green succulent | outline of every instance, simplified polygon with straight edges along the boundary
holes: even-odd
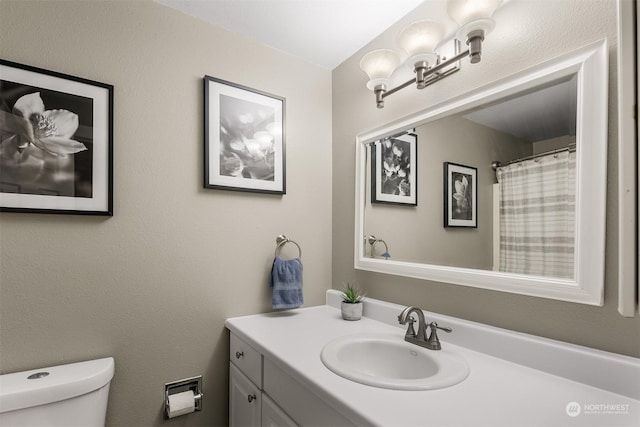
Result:
[[[359,289],[354,287],[354,286],[347,282],[344,287],[342,294],[342,298],[343,302],[350,303],[358,303],[364,301],[364,296]]]

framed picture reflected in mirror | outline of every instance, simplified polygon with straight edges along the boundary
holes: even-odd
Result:
[[[449,162],[444,162],[444,227],[466,227],[477,228],[477,168],[471,167]]]
[[[371,203],[384,203],[417,206],[417,137],[416,133],[408,132],[371,143]]]

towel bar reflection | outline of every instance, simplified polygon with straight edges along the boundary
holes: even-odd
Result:
[[[302,258],[302,251],[300,245],[294,241],[290,239],[284,235],[278,235],[276,239],[276,247],[274,255],[277,256],[279,255],[281,249],[288,243],[292,243],[297,247],[299,254],[298,258]]]
[[[367,243],[368,242],[371,247],[370,252],[370,256],[375,259],[375,247],[377,243],[381,243],[383,244],[385,248],[385,252],[380,255],[386,259],[389,259],[391,256],[388,251],[388,246],[386,242],[384,240],[376,238],[374,235],[371,235],[366,238]]]

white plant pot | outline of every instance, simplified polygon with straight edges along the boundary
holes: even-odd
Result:
[[[341,304],[341,310],[343,319],[351,321],[359,320],[362,316],[363,308],[363,302],[355,303],[347,303],[343,301]]]

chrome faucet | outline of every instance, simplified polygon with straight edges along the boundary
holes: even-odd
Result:
[[[435,322],[431,322],[427,325],[423,312],[418,308],[411,306],[404,309],[398,317],[398,320],[401,325],[409,324],[405,337],[405,341],[433,350],[441,350],[441,345],[437,335],[437,330],[439,329],[448,333],[452,332],[452,328],[441,327]],[[416,321],[411,316],[412,312],[416,314],[418,318],[418,330],[416,334],[413,325]],[[430,329],[430,333],[428,337],[426,328],[428,325]]]

